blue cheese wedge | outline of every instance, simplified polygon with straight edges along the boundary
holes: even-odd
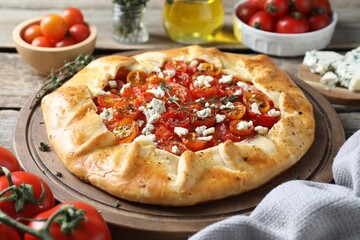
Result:
[[[303,62],[304,65],[308,66],[311,72],[314,73],[322,75],[324,74],[332,68],[332,64],[337,61],[342,59],[344,56],[338,53],[330,51],[322,51],[313,50],[306,52],[305,55]]]
[[[336,74],[334,72],[330,71],[328,72],[327,72],[321,77],[320,82],[321,83],[322,83],[325,88],[331,88],[335,87],[338,82],[338,78]]]

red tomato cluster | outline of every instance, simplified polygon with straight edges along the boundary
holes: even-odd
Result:
[[[315,31],[323,28],[330,24],[332,20],[332,9],[329,0],[248,0],[239,5],[236,10],[236,13],[240,20],[255,28],[265,31],[290,34],[310,32],[311,31]]]
[[[49,186],[41,178],[34,174],[29,172],[21,171],[19,163],[14,155],[6,149],[0,146],[0,167],[5,167],[0,169],[0,187],[0,239],[24,240],[34,240],[45,239],[44,234],[49,233],[54,240],[73,239],[86,239],[111,240],[111,233],[105,221],[96,209],[89,205],[83,202],[67,202],[56,205],[53,194]],[[63,230],[63,226],[70,225],[70,220],[74,226],[74,221],[78,221],[74,228],[68,229],[69,232]],[[50,228],[46,229],[46,223],[50,223]],[[51,218],[57,216],[55,221]]]
[[[89,28],[84,21],[84,18],[82,13],[79,9],[72,7],[64,9],[61,15],[53,14],[48,14],[42,18],[39,24],[35,24],[28,26],[25,30],[23,35],[23,39],[27,42],[35,46],[44,47],[63,47],[73,45],[82,41],[86,39],[90,34]]]

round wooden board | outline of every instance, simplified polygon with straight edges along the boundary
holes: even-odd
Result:
[[[300,65],[300,68],[298,73],[298,77],[302,80],[306,82],[327,98],[331,103],[340,105],[351,106],[355,106],[360,104],[360,92],[353,92],[347,89],[342,87],[326,88],[320,82],[321,75],[312,73],[306,65]]]
[[[100,211],[110,226],[114,239],[186,239],[192,234],[210,224],[238,214],[249,214],[269,191],[280,184],[295,179],[305,179],[320,182],[330,182],[332,178],[331,168],[334,157],[345,140],[344,132],[339,118],[334,109],[326,99],[305,83],[293,77],[297,84],[302,88],[314,107],[314,112],[316,123],[315,141],[309,150],[297,164],[284,173],[256,190],[234,197],[189,207],[164,207],[134,203],[116,198],[80,180],[67,171],[53,151],[43,152],[39,150],[39,142],[48,142],[41,109],[38,105],[30,110],[31,98],[21,110],[16,125],[14,140],[14,145],[17,156],[25,170],[36,174],[44,179],[52,189],[57,200],[61,202],[72,201],[82,201],[90,203]],[[114,207],[117,202],[121,203],[119,207]]]

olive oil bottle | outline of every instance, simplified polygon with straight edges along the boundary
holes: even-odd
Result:
[[[196,44],[205,43],[213,41],[215,36],[222,28],[224,20],[224,12],[221,0],[165,0],[164,4],[163,13],[164,27],[169,37],[174,41],[185,44]]]

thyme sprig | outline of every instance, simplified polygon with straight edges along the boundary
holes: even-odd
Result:
[[[55,70],[56,71],[52,70],[50,74],[45,78],[45,82],[44,84],[36,94],[30,105],[30,109],[31,109],[47,94],[53,91],[61,86],[75,74],[82,69],[92,61],[95,59],[94,56],[90,55],[80,55],[73,61],[69,62],[65,62],[64,66],[59,69]]]

